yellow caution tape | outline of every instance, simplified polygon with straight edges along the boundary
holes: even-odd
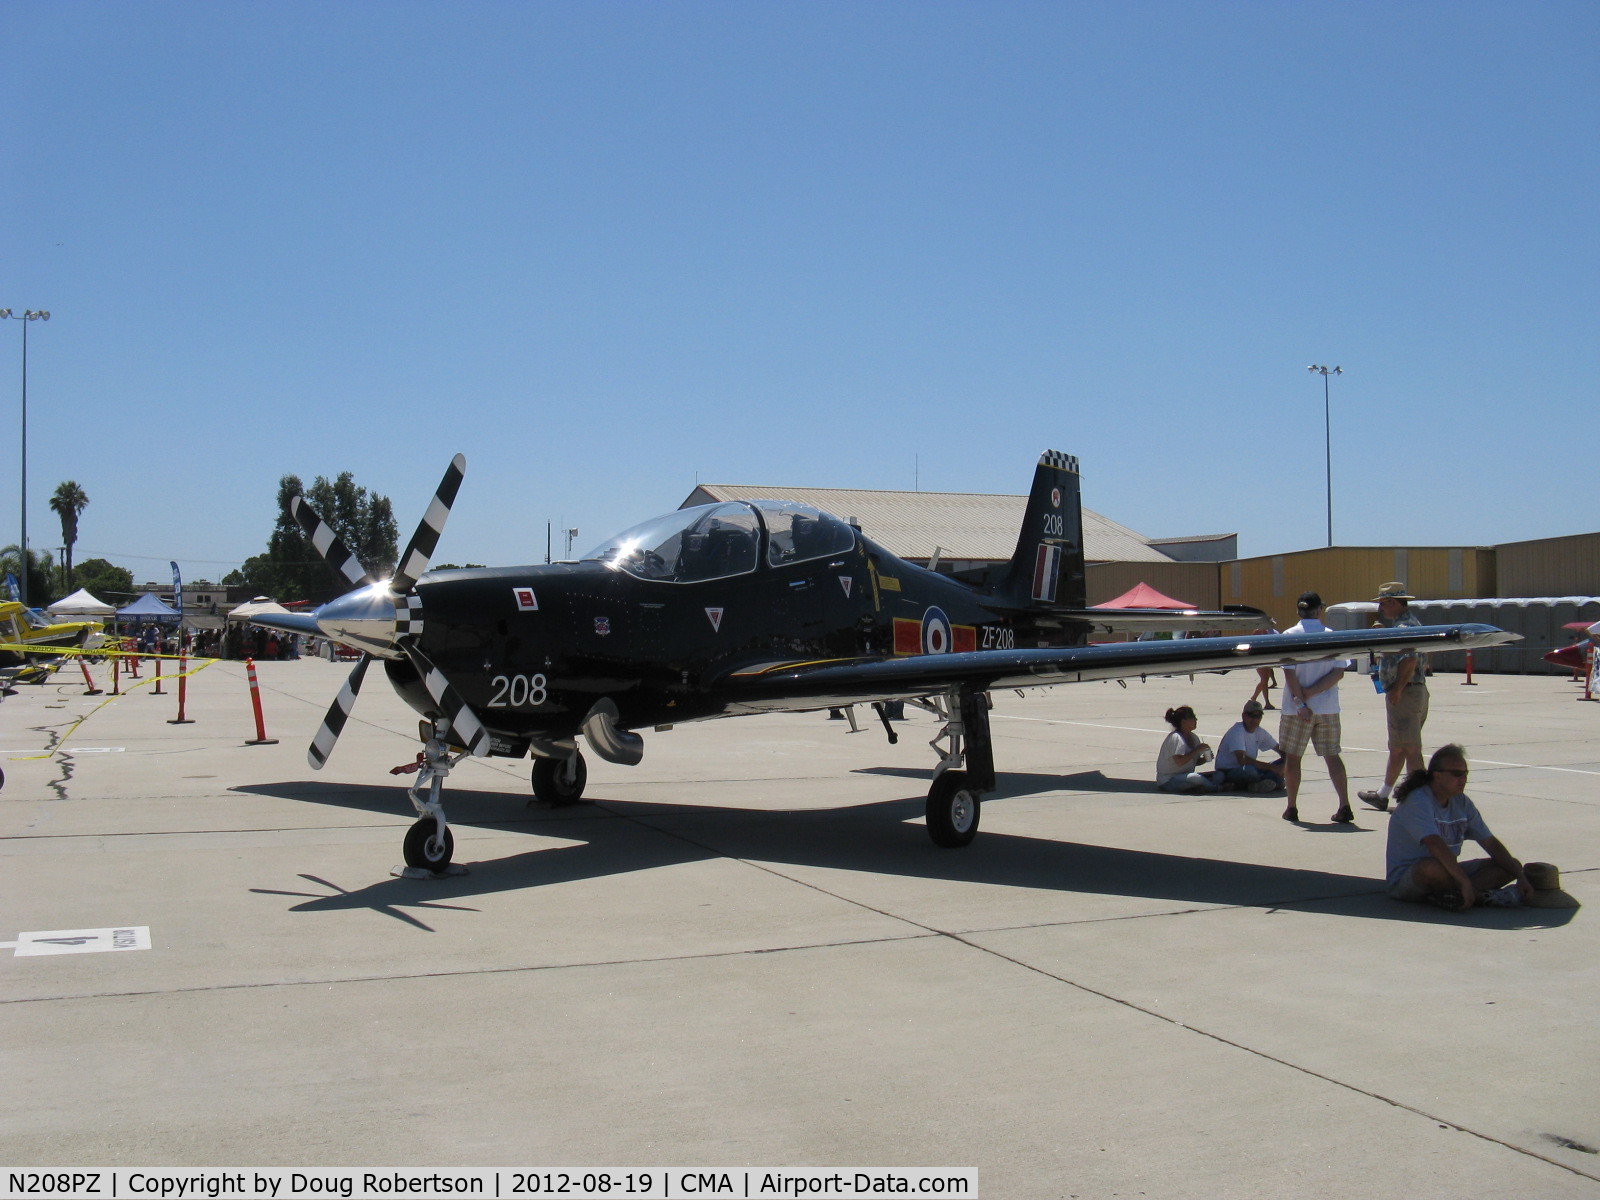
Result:
[[[65,656],[154,658],[175,661],[183,659],[194,660],[200,657],[192,654],[180,655],[125,650],[107,647],[86,648],[74,646],[54,646],[26,643],[0,643],[0,651],[12,651],[38,655],[58,655]]]
[[[188,677],[222,660],[214,658],[191,659],[196,665],[182,672],[139,680],[117,695],[111,695],[72,724],[53,748],[42,754],[9,756],[11,761],[35,761],[49,759],[60,753],[68,740],[85,721],[107,705],[140,688],[159,682],[167,682]],[[0,645],[0,649],[15,649],[14,645]],[[80,654],[95,655],[97,651],[79,651]],[[144,657],[157,657],[176,658],[180,656],[156,656],[148,655]],[[127,652],[116,651],[109,653],[122,654]]]

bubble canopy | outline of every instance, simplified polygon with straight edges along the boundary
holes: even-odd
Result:
[[[646,581],[691,583],[754,572],[762,558],[763,541],[767,566],[779,567],[844,553],[855,546],[855,531],[846,523],[809,505],[780,499],[748,502],[726,502],[681,509],[624,530],[581,557],[585,561],[598,561]]]

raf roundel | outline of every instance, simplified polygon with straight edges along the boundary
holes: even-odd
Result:
[[[922,639],[923,653],[929,655],[945,654],[951,652],[952,638],[950,623],[944,612],[939,607],[931,607],[925,611],[922,624]]]

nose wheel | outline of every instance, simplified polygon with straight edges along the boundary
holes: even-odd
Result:
[[[435,817],[420,817],[408,831],[404,841],[403,852],[407,867],[421,869],[436,874],[445,872],[449,867],[454,847],[453,836],[448,826],[441,824]]]

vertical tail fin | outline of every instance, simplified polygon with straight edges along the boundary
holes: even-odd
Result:
[[[999,589],[1000,598],[1019,607],[1050,606],[1083,607],[1086,601],[1085,569],[1078,464],[1076,457],[1048,450],[1039,459],[1014,555]]]

